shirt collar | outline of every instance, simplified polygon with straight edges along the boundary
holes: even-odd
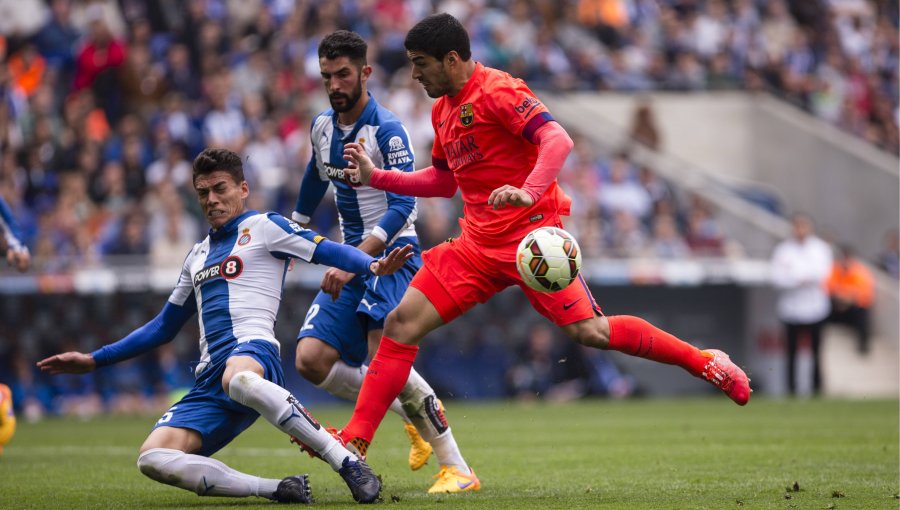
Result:
[[[484,65],[481,63],[476,61],[475,69],[459,93],[454,96],[446,96],[453,106],[458,104],[469,95],[470,91],[476,86],[476,82],[480,82],[481,75],[484,71]]]
[[[210,238],[215,239],[220,239],[225,237],[236,230],[238,225],[247,218],[258,213],[256,210],[248,210],[225,223],[223,226],[216,230],[211,227],[210,226],[209,233]]]

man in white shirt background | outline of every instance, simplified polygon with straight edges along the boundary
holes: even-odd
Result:
[[[812,355],[813,371],[812,392],[817,395],[821,390],[820,351],[822,326],[830,311],[830,301],[824,284],[832,266],[832,249],[827,243],[815,235],[812,218],[802,213],[795,213],[792,218],[792,236],[777,245],[773,253],[771,263],[773,284],[779,291],[777,314],[780,321],[784,324],[787,352],[787,379],[789,394],[797,394],[796,363],[798,345],[801,339],[809,339]]]

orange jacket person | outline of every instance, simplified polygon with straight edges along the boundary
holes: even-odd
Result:
[[[858,352],[863,353],[868,352],[869,342],[869,320],[870,310],[874,300],[874,278],[870,271],[859,261],[855,258],[852,249],[848,246],[840,246],[837,251],[837,257],[833,265],[832,270],[826,282],[826,287],[832,303],[831,312],[827,321],[849,325],[856,332],[858,339]]]

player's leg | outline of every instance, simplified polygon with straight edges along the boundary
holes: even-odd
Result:
[[[396,399],[408,380],[418,349],[418,343],[426,333],[440,326],[443,322],[436,309],[420,290],[410,287],[404,295],[400,303],[388,316],[385,326],[385,331],[364,379],[350,422],[340,432],[344,441],[349,442],[364,456],[376,430],[391,404]]]
[[[277,348],[272,343],[264,341],[251,341],[237,345],[228,358],[222,378],[222,386],[232,400],[256,411],[275,427],[291,436],[299,439],[305,447],[314,451],[334,469],[344,479],[356,501],[367,503],[376,501],[380,495],[381,483],[366,463],[344,447],[342,443],[320,425],[290,392],[283,387],[284,380]]]
[[[812,353],[813,375],[813,394],[818,396],[821,392],[822,381],[821,370],[821,344],[822,322],[818,322],[809,326],[810,343]]]
[[[369,352],[363,320],[356,315],[367,286],[361,278],[357,278],[344,286],[337,300],[333,300],[329,294],[320,291],[308,310],[300,331],[295,358],[295,366],[300,374],[318,387],[336,396],[355,402],[364,376],[361,367],[368,357]],[[391,409],[403,415],[399,402],[393,402]]]
[[[413,368],[405,385],[397,398],[402,405],[400,413],[405,422],[405,427],[411,443],[409,458],[409,465],[412,470],[419,470],[426,462],[433,450],[439,463],[446,472],[457,472],[465,476],[471,475],[471,470],[462,455],[445,415],[443,405],[425,379]],[[382,329],[369,331],[370,348],[374,353],[381,338]],[[460,491],[454,484],[455,492]],[[364,373],[369,367],[363,367]],[[479,488],[469,485],[473,489]]]
[[[432,452],[436,452],[439,463],[467,475],[471,472],[461,454],[445,417],[442,405],[431,386],[413,368],[406,383],[395,401],[391,404],[391,410],[398,412],[404,420],[404,428],[410,440],[409,466],[413,470],[419,469],[426,463]],[[367,329],[368,352],[373,354],[377,352],[383,333],[383,328],[387,313],[396,308],[415,275],[421,267],[421,259],[415,258],[407,262],[401,270],[387,276],[366,279],[365,291],[356,311]],[[402,408],[396,408],[402,402]]]
[[[602,349],[610,349],[662,363],[680,366],[693,375],[704,379],[721,389],[740,405],[745,405],[750,395],[749,381],[743,371],[731,361],[725,353],[717,350],[702,350],[686,342],[638,317],[625,315],[607,317],[602,314],[582,276],[568,287],[555,293],[541,293],[520,284],[535,309],[558,325],[569,337],[586,346]]]
[[[240,472],[215,459],[199,454],[203,447],[203,440],[200,432],[192,429],[159,425],[146,438],[140,449],[137,465],[140,471],[153,480],[187,490],[202,496],[221,496],[238,497],[257,496],[283,502],[308,503],[312,500],[308,483],[305,475],[287,477],[281,480],[258,477]],[[197,423],[198,428],[206,429],[208,424],[216,421],[225,422],[230,420],[223,410],[212,405],[210,401],[207,405],[194,408],[191,402],[176,404],[159,420],[163,423],[170,422],[174,413],[202,413],[202,421]],[[178,417],[174,422],[182,423]],[[244,429],[239,428],[234,435]]]
[[[264,418],[277,428],[297,438],[316,452],[336,471],[340,469],[345,458],[355,461],[357,456],[347,450],[324,429],[288,390],[279,385],[265,379],[265,369],[254,357],[243,355],[232,355],[228,359],[222,381],[225,392],[235,401],[256,411]]]
[[[786,349],[787,353],[786,359],[787,367],[786,375],[788,392],[792,396],[796,394],[796,357],[801,327],[798,325],[786,323],[785,328]]]
[[[424,265],[415,275],[399,303],[387,317],[384,327],[384,333],[365,379],[353,416],[341,434],[343,439],[366,449],[383,417],[389,402],[399,394],[408,381],[418,344],[422,337],[430,331],[453,320],[476,304],[483,302],[513,282],[496,276],[492,269],[479,266],[479,261],[491,259],[479,255],[481,248],[472,246],[460,238],[440,245],[423,254]],[[464,474],[461,470],[442,466],[440,480],[457,479],[459,489],[476,490],[480,485],[474,473]]]

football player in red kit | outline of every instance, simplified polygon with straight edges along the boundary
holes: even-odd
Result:
[[[604,316],[582,277],[561,291],[546,294],[527,287],[516,272],[515,256],[518,243],[529,231],[542,226],[562,226],[561,216],[568,216],[571,202],[555,181],[574,142],[525,83],[501,71],[489,68],[472,60],[468,34],[459,21],[446,13],[427,17],[412,28],[404,41],[412,67],[412,75],[435,101],[431,112],[435,135],[431,166],[414,172],[394,172],[377,169],[358,144],[347,144],[345,151],[350,173],[363,184],[395,193],[425,197],[452,197],[459,188],[465,206],[460,235],[423,253],[423,267],[418,271],[398,306],[387,316],[382,341],[372,361],[352,417],[340,433],[343,441],[356,447],[364,455],[390,403],[405,384],[422,338],[429,332],[449,322],[508,286],[517,285],[523,290],[533,307],[578,343],[679,366],[718,387],[740,406],[746,404],[751,392],[747,376],[723,351],[701,350],[635,316]],[[449,469],[445,476],[449,493],[478,487],[476,475]]]

